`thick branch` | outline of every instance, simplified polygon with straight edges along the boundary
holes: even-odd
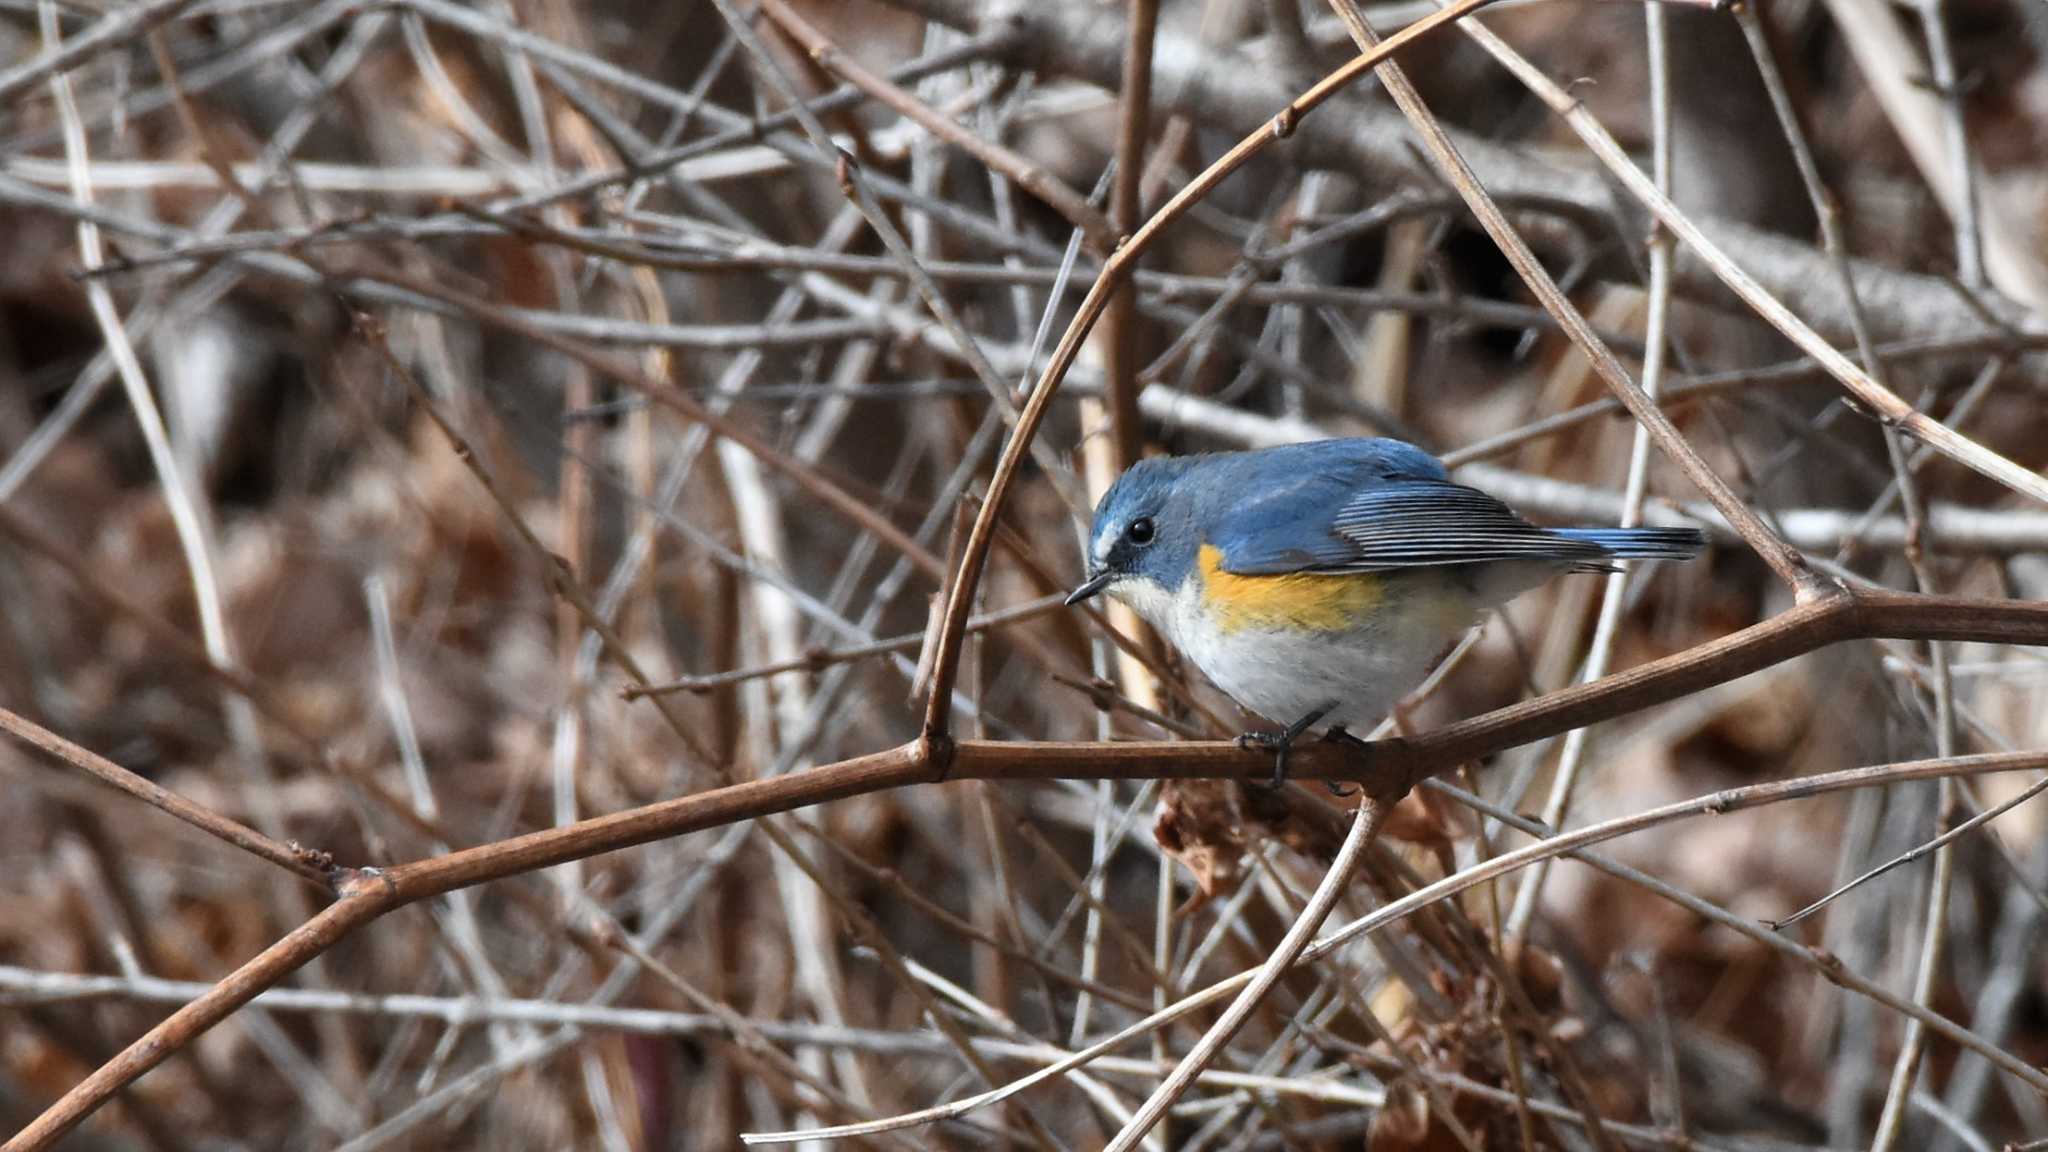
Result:
[[[163,1022],[77,1086],[0,1150],[26,1152],[47,1147],[117,1091],[354,929],[396,908],[451,891],[648,842],[849,797],[947,779],[1252,778],[1268,772],[1267,757],[1231,742],[1049,743],[962,741],[953,747],[949,765],[928,759],[923,741],[806,771],[750,781],[383,870],[349,872],[339,886],[343,898]],[[2048,646],[2048,604],[1880,592],[1845,592],[1792,608],[1778,617],[1674,656],[1406,739],[1393,739],[1366,745],[1315,744],[1295,750],[1288,766],[1296,777],[1356,781],[1383,795],[1470,760],[1667,702],[1848,639],[1951,640]]]

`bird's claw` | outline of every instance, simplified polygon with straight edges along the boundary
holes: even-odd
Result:
[[[1274,772],[1270,788],[1277,790],[1284,787],[1287,779],[1286,770],[1288,755],[1293,743],[1305,732],[1331,710],[1328,706],[1308,714],[1279,732],[1248,731],[1239,735],[1236,741],[1240,748],[1273,751],[1275,758]]]
[[[1237,736],[1236,743],[1242,749],[1270,751],[1274,754],[1274,773],[1269,787],[1276,790],[1284,787],[1286,780],[1286,767],[1288,756],[1293,740],[1293,734],[1288,732],[1277,733],[1257,731],[1248,731]]]
[[[1339,725],[1328,729],[1321,738],[1323,742],[1356,745],[1361,745],[1365,742],[1351,735],[1343,726]],[[1346,798],[1357,795],[1363,790],[1356,787],[1346,789],[1339,781],[1327,780],[1323,783],[1335,798]]]

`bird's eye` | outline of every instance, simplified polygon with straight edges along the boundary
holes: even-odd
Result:
[[[1131,522],[1126,531],[1126,537],[1132,543],[1139,546],[1149,545],[1155,538],[1155,524],[1151,517],[1141,517]]]

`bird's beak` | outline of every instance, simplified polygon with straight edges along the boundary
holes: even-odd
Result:
[[[1088,600],[1104,590],[1112,581],[1114,573],[1104,571],[1091,576],[1075,588],[1067,597],[1064,603],[1069,607]]]

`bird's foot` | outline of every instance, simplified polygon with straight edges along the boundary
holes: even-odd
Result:
[[[1286,732],[1247,731],[1235,738],[1238,745],[1242,749],[1269,751],[1274,755],[1274,773],[1269,787],[1276,790],[1286,783],[1286,765],[1292,741]]]
[[[1275,767],[1270,787],[1277,790],[1285,785],[1287,778],[1286,769],[1289,752],[1297,739],[1331,710],[1329,705],[1309,713],[1279,732],[1248,731],[1239,735],[1236,742],[1241,748],[1271,751],[1274,755]]]
[[[1367,742],[1350,733],[1341,724],[1330,728],[1325,732],[1322,738],[1325,743],[1337,743],[1357,747],[1364,747]],[[1334,797],[1347,798],[1359,794],[1360,788],[1346,788],[1339,782],[1332,780],[1323,782]]]

